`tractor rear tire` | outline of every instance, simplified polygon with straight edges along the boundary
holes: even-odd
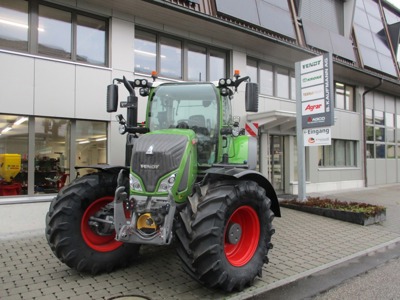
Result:
[[[103,272],[109,272],[114,269],[127,266],[138,257],[140,245],[134,244],[125,244],[115,240],[115,231],[111,230],[110,234],[104,235],[98,233],[91,228],[88,223],[90,217],[100,210],[106,205],[113,201],[114,197],[114,193],[117,186],[117,174],[102,172],[87,175],[77,179],[68,186],[64,187],[52,201],[48,212],[46,216],[46,238],[53,252],[58,259],[70,267],[80,272],[95,274]],[[109,213],[113,218],[113,210]]]
[[[176,229],[177,245],[177,252],[183,263],[185,270],[194,278],[208,287],[220,288],[226,291],[241,290],[252,284],[257,276],[261,277],[263,264],[268,262],[267,253],[272,248],[271,237],[275,231],[272,225],[274,215],[270,208],[271,203],[265,194],[265,190],[253,181],[221,181],[211,185],[206,193],[200,200],[196,212],[193,213],[189,204],[181,211]]]

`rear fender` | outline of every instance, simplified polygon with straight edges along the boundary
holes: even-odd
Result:
[[[75,166],[75,170],[86,169],[94,169],[99,171],[103,171],[109,173],[118,173],[123,169],[127,171],[129,171],[129,167],[123,166],[102,165],[89,165],[87,166]]]
[[[274,213],[276,217],[281,217],[280,207],[279,205],[278,198],[274,189],[272,185],[266,177],[262,174],[256,171],[252,170],[237,168],[221,168],[215,167],[209,169],[205,171],[208,175],[220,177],[231,177],[237,179],[246,180],[250,180],[255,182],[265,190],[267,196],[271,201],[271,209]]]

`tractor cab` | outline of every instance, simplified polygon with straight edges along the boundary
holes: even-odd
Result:
[[[149,128],[150,132],[167,129],[186,129],[193,130],[196,135],[197,141],[198,165],[204,164],[209,165],[215,163],[215,156],[218,139],[219,117],[218,92],[215,86],[209,83],[194,83],[182,84],[171,83],[158,86],[150,97],[148,108],[147,125]]]

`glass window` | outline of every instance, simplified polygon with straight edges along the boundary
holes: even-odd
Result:
[[[182,79],[182,50],[181,41],[165,37],[161,37],[160,42],[160,74],[171,78]]]
[[[39,5],[39,14],[38,37],[38,52],[42,54],[60,57],[67,59],[71,59],[71,52],[72,28],[71,13],[43,5]]]
[[[338,140],[334,141],[335,162],[335,166],[339,166],[338,167],[347,165],[346,164],[346,160],[345,141],[343,140]]]
[[[334,149],[333,145],[328,145],[330,146],[323,147],[325,148],[323,154],[324,152],[324,166],[334,166]]]
[[[37,5],[37,2],[43,3],[45,1],[2,0],[0,3],[0,47],[21,51],[44,55],[63,59],[83,62],[91,64],[104,66],[107,64],[108,34],[108,23],[107,19],[94,16],[82,15],[74,10],[63,7],[58,8],[41,4]],[[33,29],[38,32],[33,33]]]
[[[352,167],[356,166],[356,141],[347,140],[343,140],[333,139],[332,141],[332,145],[324,146],[320,146],[318,150],[319,160],[318,166],[331,167]]]
[[[273,66],[265,63],[261,63],[260,66],[260,93],[262,94],[269,95],[273,95]]]
[[[397,158],[400,158],[400,145],[398,145],[397,148]]]
[[[335,108],[340,109],[352,111],[355,111],[355,99],[354,92],[355,88],[352,86],[343,83],[337,82],[335,82]]]
[[[380,125],[384,125],[384,113],[381,111],[375,110],[374,113],[374,120],[375,124]]]
[[[392,113],[385,113],[385,123],[387,127],[393,127],[391,128],[395,127],[394,120],[394,114]]]
[[[366,140],[369,141],[374,141],[374,127],[370,126],[367,126],[366,129]]]
[[[345,109],[345,99],[344,84],[336,82],[335,85],[335,107],[339,109]]]
[[[395,145],[387,145],[387,150],[386,154],[387,154],[386,158],[391,158],[389,159],[395,158]]]
[[[395,142],[395,130],[393,129],[386,129],[386,142],[393,143]]]
[[[356,143],[352,141],[346,141],[346,146],[345,144],[346,150],[345,148],[346,154],[346,161],[345,165],[348,166],[356,166]]]
[[[373,110],[371,109],[367,109],[365,110],[366,114],[365,117],[366,115],[366,124],[373,124]]]
[[[188,80],[191,81],[206,81],[207,77],[206,70],[206,64],[207,52],[205,47],[203,47],[196,45],[189,45],[188,48]]]
[[[296,83],[294,71],[283,67],[275,66],[269,63],[250,58],[247,58],[247,73],[251,78],[252,82],[257,82],[259,85],[259,90],[260,94],[296,100]]]
[[[107,164],[107,122],[95,121],[76,120],[76,153],[75,162],[77,166],[93,165],[100,164]],[[83,170],[79,170],[80,176],[84,175],[86,173],[91,171],[83,168]]]
[[[288,70],[286,69],[281,68],[277,68],[276,73],[276,88],[277,88],[276,92],[276,96],[278,97],[285,98],[289,98],[289,81]]]
[[[375,158],[375,145],[373,144],[367,144],[366,152],[367,158]]]
[[[396,115],[396,126],[399,130],[400,128],[400,115]]]
[[[157,51],[156,49],[157,45],[156,40],[156,35],[151,33],[140,31],[135,31],[135,43],[134,47],[135,57],[135,72],[149,73],[149,74],[153,71],[157,70],[156,65],[156,55]]]
[[[70,136],[70,121],[66,119],[46,118],[35,118],[35,193],[56,193],[68,182],[69,178]]]
[[[375,127],[375,141],[377,141],[384,142],[385,140],[385,128]]]
[[[97,65],[106,65],[106,21],[79,15],[77,17],[77,60]]]
[[[14,49],[22,51],[27,51],[28,49],[28,2],[20,0],[2,0],[0,3],[0,46],[2,47]]]
[[[219,49],[211,48],[205,45],[186,43],[185,41],[168,37],[155,33],[139,30],[135,31],[134,59],[135,61],[135,72],[149,74],[153,71],[157,71],[161,76],[192,81],[217,81],[222,78],[226,77],[227,62],[226,60],[227,52]]]
[[[218,51],[213,49],[211,50],[210,51],[210,63],[209,61],[210,69],[210,76],[209,81],[217,81],[222,78],[226,77],[226,53],[221,51]]]
[[[9,196],[27,194],[28,175],[28,117],[24,116],[0,115],[0,192],[0,196]]]
[[[346,85],[346,86],[345,105],[346,109],[350,111],[356,111],[355,103],[354,88],[353,86]]]
[[[252,82],[259,82],[258,79],[258,70],[257,61],[252,59],[247,59],[247,66],[246,68],[247,74],[251,79]],[[262,88],[260,85],[260,89]]]
[[[376,158],[384,158],[386,157],[385,152],[385,144],[376,144]]]

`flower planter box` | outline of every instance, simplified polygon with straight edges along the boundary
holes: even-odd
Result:
[[[324,208],[315,207],[284,203],[281,203],[281,206],[284,207],[297,210],[314,214],[331,218],[339,220],[353,223],[366,226],[369,225],[382,222],[386,220],[386,210],[379,213],[374,216],[368,216],[362,213]]]

